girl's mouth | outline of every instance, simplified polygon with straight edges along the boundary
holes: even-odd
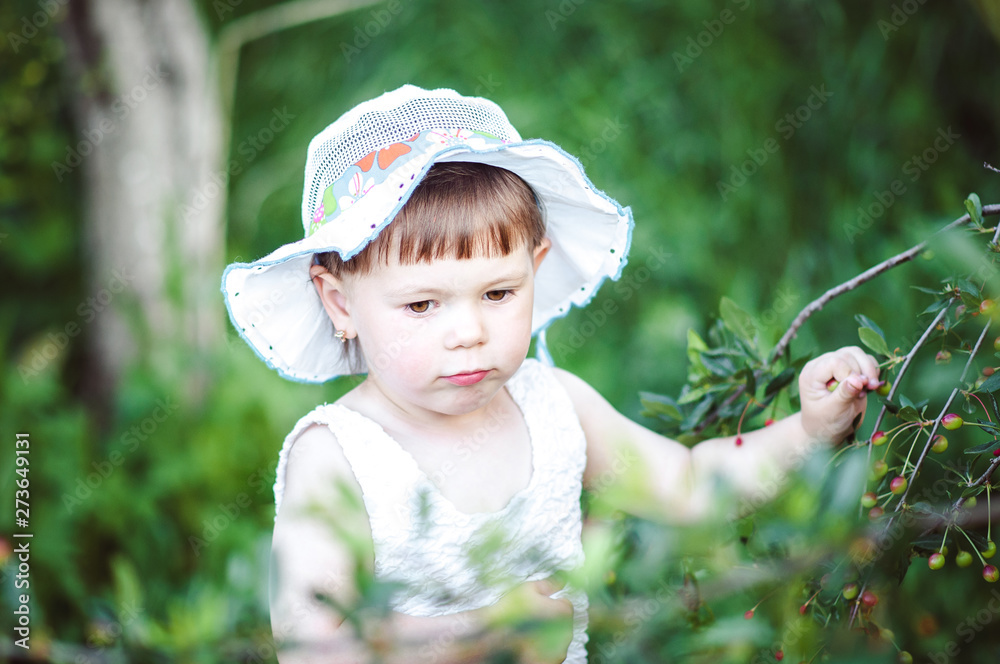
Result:
[[[444,376],[443,378],[447,381],[459,386],[466,386],[476,384],[485,378],[489,372],[489,370],[480,370],[472,372],[455,374],[450,376]]]

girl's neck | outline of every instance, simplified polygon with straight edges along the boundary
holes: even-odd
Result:
[[[501,428],[514,417],[520,418],[520,410],[505,388],[500,389],[485,405],[471,412],[459,414],[449,414],[430,411],[408,404],[395,402],[375,385],[373,381],[366,379],[363,383],[340,399],[338,403],[358,412],[379,424],[387,433],[398,441],[435,441],[439,442],[460,441],[483,431],[495,431]]]

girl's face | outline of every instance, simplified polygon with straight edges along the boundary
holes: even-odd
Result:
[[[535,250],[522,247],[501,258],[439,259],[432,262],[403,265],[396,262],[378,268],[368,275],[349,276],[338,282],[327,273],[319,290],[337,329],[357,338],[369,371],[368,386],[397,407],[414,416],[468,414],[486,406],[519,367],[527,353],[530,341],[534,288],[534,274],[549,246],[548,239]]]

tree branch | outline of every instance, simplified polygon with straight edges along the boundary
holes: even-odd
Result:
[[[915,464],[906,488],[900,498],[894,511],[898,512],[905,503],[906,498],[913,485],[922,464],[931,446],[942,419],[949,409],[954,399],[958,394],[959,388],[955,386],[941,411],[935,420],[926,443],[918,459]],[[959,379],[959,383],[963,382],[986,336],[992,321],[988,321],[984,327],[976,344],[970,353],[968,360]],[[892,519],[886,524],[886,530],[891,525]]]
[[[821,296],[808,304],[796,317],[773,350],[768,364],[773,364],[784,352],[799,328],[804,324],[807,319],[836,297],[856,288],[862,284],[895,267],[914,258],[926,248],[926,240],[915,246],[880,263],[847,281],[827,291]],[[935,233],[935,235],[966,224],[971,220],[970,215],[966,214],[950,223]],[[1000,204],[983,206],[983,216],[989,216],[1000,215]]]

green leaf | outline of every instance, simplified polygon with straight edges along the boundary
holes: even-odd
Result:
[[[703,352],[700,357],[702,363],[710,373],[716,376],[723,377],[730,377],[736,370],[735,366],[731,359],[727,357],[713,356]]]
[[[752,338],[756,336],[756,330],[752,322],[754,318],[728,297],[722,296],[720,303],[720,314],[726,326],[738,336],[746,338]]]
[[[979,454],[987,452],[991,452],[1000,447],[1000,437],[984,444],[965,449],[964,454]]]
[[[993,393],[1000,389],[1000,372],[996,372],[985,380],[978,389],[977,392]]]
[[[932,313],[936,313],[950,304],[950,300],[938,300],[929,305],[926,309],[922,311],[920,315],[928,314]]]
[[[791,368],[787,368],[770,381],[766,387],[764,397],[766,399],[776,394],[781,390],[792,382],[796,375],[796,371]]]
[[[863,327],[868,328],[876,332],[881,337],[885,340],[885,335],[881,328],[869,318],[861,314],[857,314],[855,318],[859,325]]]
[[[983,226],[982,205],[979,196],[975,193],[970,193],[964,202],[971,219],[976,226],[980,228]]]
[[[661,416],[676,420],[680,420],[682,416],[676,402],[671,398],[661,395],[645,392],[640,392],[640,402],[645,409],[643,414],[649,416]]]
[[[922,419],[918,411],[914,408],[910,406],[903,406],[896,415],[901,420],[910,422],[919,421]]]
[[[876,353],[889,357],[892,357],[888,348],[885,340],[882,335],[870,328],[866,327],[862,327],[857,330],[863,344]]]
[[[676,401],[680,405],[684,405],[697,401],[709,393],[711,387],[709,386],[694,388],[681,394],[680,398]]]
[[[708,374],[707,370],[701,362],[700,353],[709,349],[707,345],[694,329],[689,328],[687,336],[687,353],[690,366],[689,376],[689,380],[693,382],[700,376],[704,376]]]

